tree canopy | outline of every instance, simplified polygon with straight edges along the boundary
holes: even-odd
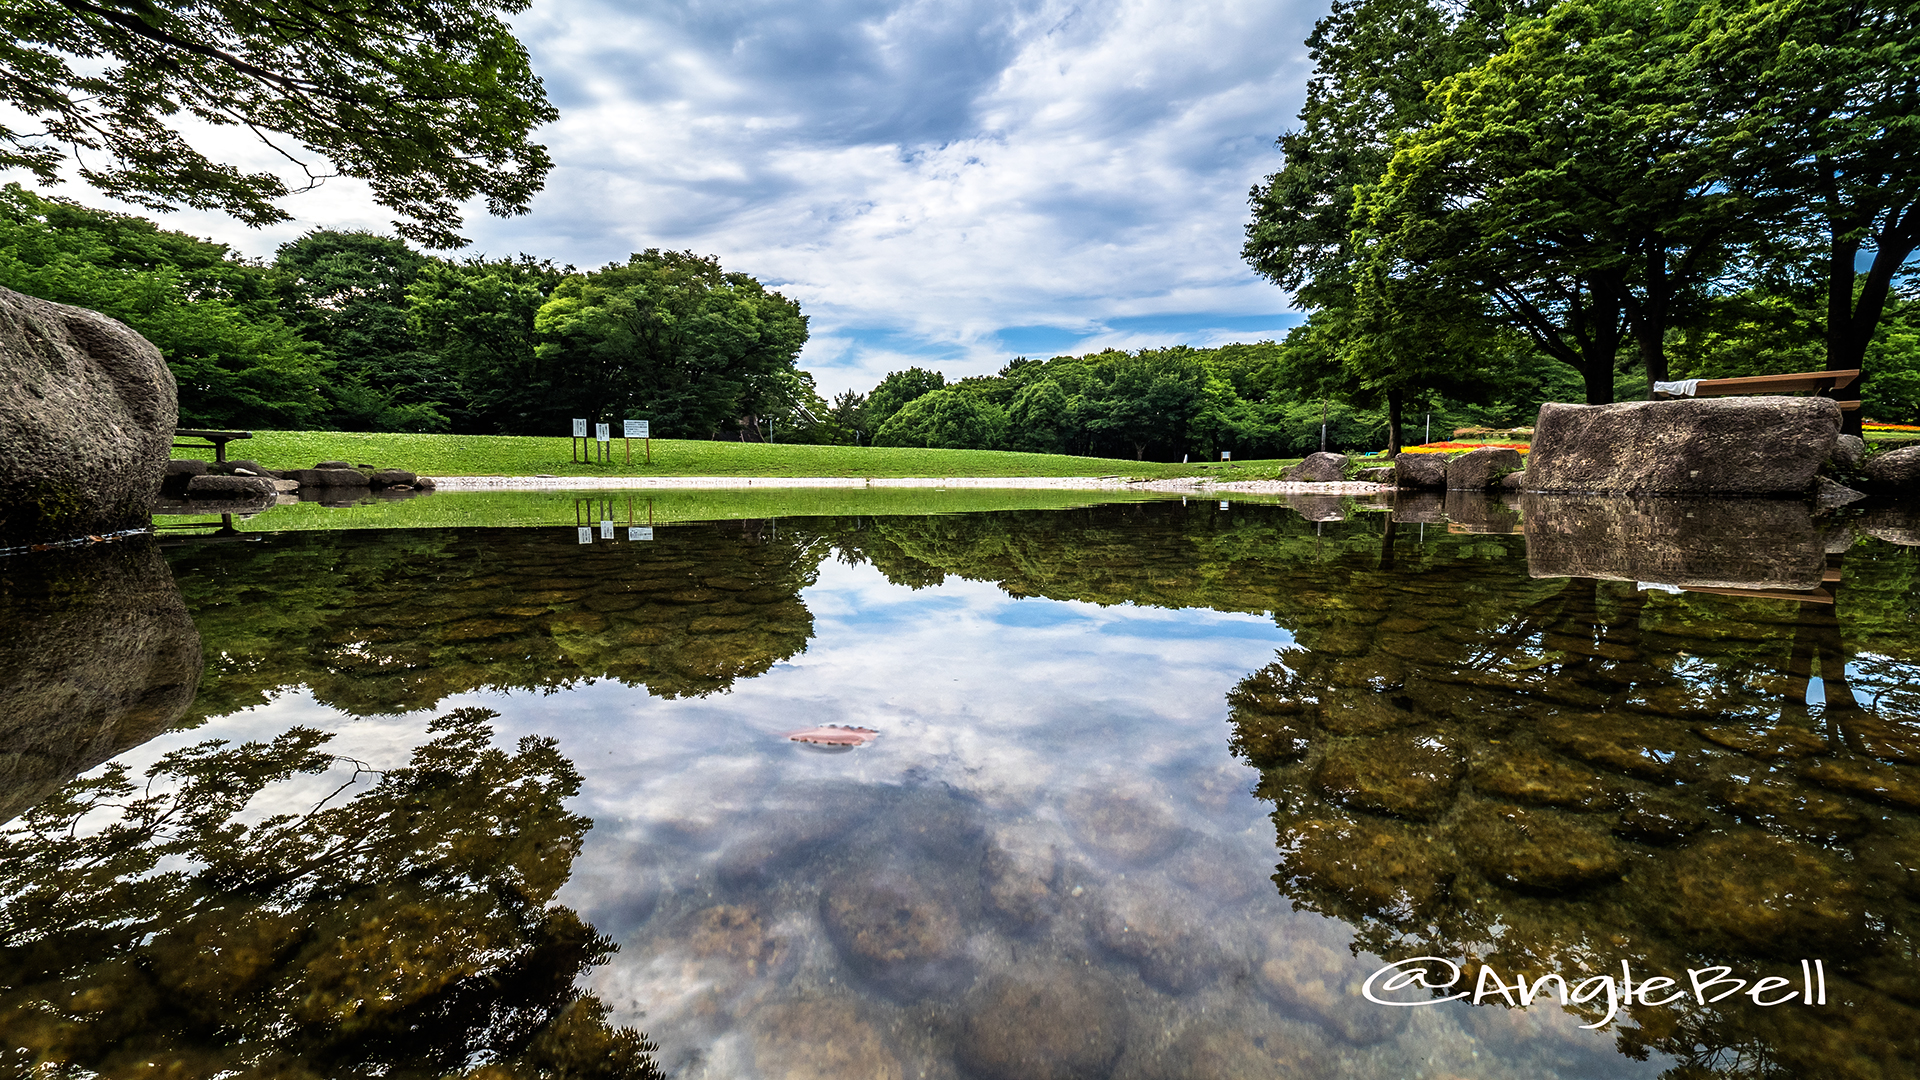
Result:
[[[153,343],[166,357],[179,385],[180,417],[186,426],[307,426],[321,422],[326,404],[318,386],[325,366],[318,349],[283,320],[271,271],[237,257],[228,247],[163,229],[141,218],[91,209],[64,200],[43,198],[12,184],[0,190],[0,285],[49,300],[83,306],[122,320]]]
[[[1349,394],[1379,387],[1383,373],[1410,387],[1450,366],[1419,355],[1424,312],[1452,310],[1447,331],[1456,338],[1475,321],[1523,335],[1532,349],[1579,372],[1588,402],[1609,402],[1624,387],[1643,394],[1651,381],[1703,373],[1746,374],[1699,350],[1742,312],[1770,311],[1768,356],[1805,355],[1809,341],[1825,346],[1813,366],[1866,369],[1860,391],[1881,403],[1905,398],[1876,390],[1877,338],[1920,241],[1920,189],[1917,185],[1920,11],[1898,0],[1563,0],[1559,4],[1448,4],[1433,0],[1354,0],[1336,5],[1309,40],[1316,66],[1298,128],[1280,137],[1284,166],[1253,191],[1245,255],[1256,269],[1341,325],[1342,349],[1370,359]],[[1466,373],[1490,350],[1464,347],[1449,364]]]
[[[525,9],[527,0],[345,0],[265,5],[236,0],[25,0],[0,6],[0,98],[38,128],[0,127],[0,167],[28,169],[43,185],[56,184],[69,161],[85,181],[106,194],[163,212],[179,205],[226,212],[255,227],[289,219],[274,201],[290,189],[272,172],[249,173],[206,156],[169,123],[178,114],[215,127],[245,127],[319,183],[333,170],[369,182],[375,200],[397,212],[399,234],[432,247],[460,247],[461,203],[477,197],[497,216],[524,213],[552,165],[544,147],[529,140],[534,128],[557,117],[521,46],[500,16]]]
[[[791,372],[807,337],[806,319],[796,304],[744,274],[724,272],[716,258],[650,249],[622,263],[564,279],[535,316],[539,380],[529,391],[544,389],[556,423],[565,416],[650,419],[662,436],[705,438],[727,426],[756,440],[764,438],[761,418],[786,406],[796,387],[781,374]]]

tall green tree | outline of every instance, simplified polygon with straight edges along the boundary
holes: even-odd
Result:
[[[807,336],[807,321],[797,303],[767,289],[749,275],[724,271],[716,258],[650,249],[618,264],[563,280],[535,317],[541,377],[528,391],[544,400],[553,432],[571,415],[603,419],[649,419],[662,436],[764,438],[760,418],[785,406],[792,394],[791,376]]]
[[[874,435],[874,445],[966,449],[1003,449],[1007,438],[1008,421],[1006,412],[982,395],[966,393],[955,387],[932,391],[914,398],[887,420]]]
[[[479,256],[459,262],[428,261],[407,289],[408,323],[419,346],[435,353],[459,382],[458,405],[447,410],[454,432],[481,434],[552,434],[550,404],[539,390],[545,377],[537,352],[536,316],[561,282],[575,271],[523,254],[516,258],[490,260]]]
[[[0,6],[0,99],[27,119],[24,127],[0,126],[0,167],[27,169],[44,185],[58,184],[64,163],[104,193],[164,212],[178,205],[228,212],[255,227],[289,219],[273,201],[289,190],[272,172],[245,173],[194,148],[168,122],[181,113],[217,127],[244,127],[319,182],[331,171],[367,181],[377,202],[398,212],[400,234],[433,247],[460,247],[461,204],[479,197],[493,215],[523,214],[552,164],[544,148],[528,139],[533,129],[558,117],[502,15],[525,10],[526,0],[327,0],[317,3],[261,4],[235,0],[21,0]]]
[[[1318,23],[1307,43],[1316,65],[1296,129],[1279,138],[1284,167],[1251,192],[1252,216],[1243,253],[1257,271],[1293,293],[1300,304],[1325,313],[1319,332],[1339,323],[1345,333],[1382,332],[1358,352],[1366,376],[1346,370],[1330,352],[1324,375],[1334,380],[1301,392],[1386,403],[1396,418],[1389,422],[1389,443],[1398,447],[1398,409],[1408,394],[1431,387],[1432,379],[1467,378],[1470,373],[1450,371],[1446,361],[1472,366],[1472,351],[1428,349],[1419,336],[1378,317],[1387,309],[1377,297],[1372,320],[1354,318],[1355,293],[1362,285],[1367,233],[1355,230],[1366,218],[1366,198],[1385,178],[1397,141],[1438,121],[1442,111],[1429,92],[1435,85],[1485,59],[1502,47],[1501,28],[1513,5],[1483,0],[1458,7],[1425,0],[1346,0]],[[1449,337],[1458,340],[1460,318],[1470,319],[1479,296],[1464,300],[1453,284],[1399,274],[1393,290],[1398,308],[1450,308]],[[1411,295],[1422,288],[1433,294],[1423,298]]]
[[[437,354],[420,348],[410,327],[408,289],[432,260],[400,240],[363,231],[315,230],[279,248],[274,265],[280,273],[283,312],[306,339],[315,343],[330,364],[328,425],[336,430],[442,432],[449,429],[448,411],[465,396],[454,374]]]
[[[1584,375],[1589,402],[1611,401],[1619,350],[1630,339],[1649,382],[1667,379],[1668,335],[1704,310],[1705,302],[1752,237],[1748,201],[1726,185],[1724,156],[1712,136],[1702,69],[1690,51],[1690,7],[1661,0],[1566,0],[1541,17],[1514,24],[1502,52],[1441,82],[1432,93],[1442,112],[1431,124],[1401,137],[1384,179],[1364,197],[1359,232],[1380,269],[1361,278],[1361,285],[1486,298],[1508,323]]]
[[[1183,346],[1164,350],[1142,350],[1138,355],[1116,359],[1095,369],[1099,389],[1086,393],[1085,426],[1098,442],[1115,449],[1131,450],[1136,460],[1143,460],[1150,447],[1167,459],[1186,452],[1193,424],[1204,403],[1202,395],[1206,382],[1205,370],[1194,351]]]
[[[921,396],[944,387],[947,381],[942,373],[914,366],[900,372],[891,372],[866,396],[864,420],[867,431],[877,433],[893,415],[910,402]]]
[[[1861,368],[1870,362],[1870,347],[1899,280],[1912,274],[1920,232],[1920,28],[1920,7],[1906,0],[1761,0],[1703,5],[1695,27],[1696,53],[1712,73],[1710,107],[1722,121],[1715,132],[1730,163],[1726,182],[1757,202],[1760,216],[1782,241],[1770,249],[1770,268],[1783,277],[1805,277],[1822,296],[1823,317],[1816,328],[1826,345],[1826,364],[1833,369]]]
[[[87,208],[64,200],[43,198],[12,184],[0,190],[0,285],[31,295],[99,311],[126,323],[158,347],[177,380],[181,423],[187,427],[304,427],[320,419],[325,403],[319,391],[322,375],[319,353],[281,319],[271,272],[234,254],[228,247],[159,228],[146,219]]]

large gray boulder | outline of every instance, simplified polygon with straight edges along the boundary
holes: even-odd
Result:
[[[1446,487],[1457,490],[1483,490],[1496,486],[1504,476],[1524,469],[1525,463],[1521,453],[1509,448],[1481,447],[1449,459],[1446,468]]]
[[[309,470],[295,470],[282,472],[282,477],[298,482],[303,489],[340,487],[347,488],[369,486],[369,479],[367,475],[353,468],[318,468]]]
[[[168,567],[150,537],[134,537],[109,543],[0,559],[0,662],[0,821],[10,820],[80,774],[170,729],[193,702],[202,664],[201,641]]]
[[[0,287],[0,549],[147,527],[167,463],[177,416],[176,386],[165,361],[150,343],[122,323],[92,311],[43,301]]]
[[[377,489],[392,487],[412,487],[417,479],[416,474],[405,470],[390,468],[375,471],[368,479],[371,486]]]
[[[1545,404],[1538,414],[1527,467],[1528,487],[1534,491],[1722,496],[1805,496],[1819,470],[1832,457],[1841,426],[1841,411],[1834,401],[1822,398],[1732,397],[1630,402],[1599,406]]]
[[[1444,455],[1431,453],[1401,453],[1394,458],[1394,482],[1397,487],[1420,489],[1444,489],[1447,485],[1447,463]]]
[[[1864,467],[1865,479],[1874,493],[1920,495],[1920,445],[1886,452],[1868,458]]]
[[[1300,483],[1318,483],[1338,482],[1346,480],[1345,471],[1348,460],[1345,454],[1318,452],[1309,456],[1300,463],[1285,471],[1280,478],[1283,482]]]

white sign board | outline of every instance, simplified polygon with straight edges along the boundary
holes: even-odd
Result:
[[[595,440],[601,442],[606,442],[610,441],[610,424],[595,424]]]
[[[589,527],[578,527],[578,543],[584,545],[593,543],[593,530]]]
[[[1227,501],[1221,501],[1219,504],[1219,509],[1224,511],[1229,509],[1230,503]]]
[[[600,538],[610,540],[614,538],[614,526],[612,520],[602,520],[600,527]]]
[[[628,531],[628,541],[650,541],[654,539],[652,527],[630,527]]]
[[[1223,451],[1221,454],[1221,461],[1232,461],[1232,456],[1231,452]]]
[[[637,438],[645,439],[650,437],[650,421],[644,420],[625,420],[624,425],[624,438]]]
[[[583,418],[576,418],[572,420],[572,429],[574,438],[583,438],[587,437],[588,431],[587,427],[588,421]]]

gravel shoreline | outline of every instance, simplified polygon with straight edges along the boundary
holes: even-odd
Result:
[[[1201,478],[1130,481],[1120,477],[1040,477],[872,478],[850,477],[627,477],[467,476],[433,478],[437,491],[520,490],[711,489],[840,488],[1029,489],[1163,492],[1177,494],[1285,494],[1289,493],[1362,494],[1391,490],[1391,486],[1365,482],[1299,483],[1265,480],[1223,481]]]

